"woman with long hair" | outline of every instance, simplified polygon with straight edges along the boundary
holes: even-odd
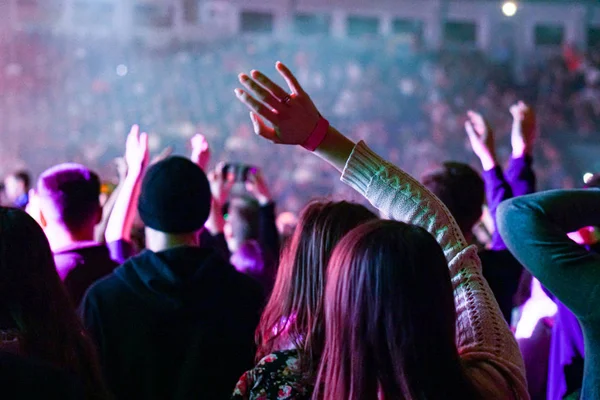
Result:
[[[343,202],[313,202],[306,207],[301,214],[292,238],[281,259],[274,288],[257,329],[258,365],[243,375],[235,390],[234,398],[255,398],[265,395],[276,399],[280,392],[285,393],[288,398],[309,398],[321,354],[324,338],[323,293],[324,293],[326,268],[332,251],[339,240],[348,232],[360,224],[378,217],[362,205]]]
[[[289,94],[258,71],[240,75],[240,81],[254,96],[240,89],[235,90],[238,98],[250,108],[255,132],[276,143],[301,145],[325,160],[342,172],[341,179],[368,199],[383,215],[399,222],[376,222],[356,228],[339,245],[330,263],[325,300],[326,337],[313,398],[329,400],[475,398],[528,399],[523,362],[518,347],[482,274],[476,247],[467,244],[456,222],[446,207],[414,178],[380,158],[362,142],[356,144],[329,125],[288,69],[279,62],[276,67],[291,89]],[[267,126],[263,118],[274,126]]]
[[[7,351],[23,357],[43,362],[68,373],[81,381],[87,399],[106,399],[108,395],[103,384],[94,349],[64,289],[57,273],[52,253],[46,237],[40,226],[26,213],[16,209],[0,208],[0,351]]]

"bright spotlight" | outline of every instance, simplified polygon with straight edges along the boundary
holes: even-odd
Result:
[[[121,77],[122,77],[126,76],[128,72],[128,67],[125,65],[121,64],[117,66],[116,70],[116,74]]]
[[[515,15],[518,9],[518,7],[516,3],[512,1],[507,1],[503,3],[502,7],[502,11],[506,17],[511,17]]]
[[[589,183],[594,176],[594,174],[589,172],[583,175],[583,181],[585,184]]]

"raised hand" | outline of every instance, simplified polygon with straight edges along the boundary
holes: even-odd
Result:
[[[232,187],[233,187],[234,181],[223,174],[223,163],[219,163],[214,170],[207,174],[210,185],[212,196],[212,202],[211,209],[208,220],[205,224],[205,227],[213,236],[223,232],[225,223],[224,217],[222,213],[222,209],[228,198]]]
[[[133,173],[140,174],[148,164],[149,160],[148,137],[147,133],[140,133],[139,125],[133,125],[127,138],[126,144],[125,159],[128,169],[128,173]]]
[[[245,185],[248,192],[253,195],[261,206],[267,205],[271,200],[271,194],[266,182],[260,170],[258,170],[254,173],[250,173],[248,176],[248,179]]]
[[[534,110],[520,100],[518,103],[510,107],[510,112],[513,116],[513,120],[511,136],[511,143],[513,151],[512,158],[519,158],[526,154],[531,153],[537,132],[536,129],[536,116]]]
[[[204,171],[206,172],[209,164],[211,155],[210,148],[208,142],[204,136],[198,133],[199,134],[194,135],[190,141],[192,147],[191,160],[196,164]]]
[[[173,153],[173,149],[171,146],[167,146],[158,154],[153,157],[150,162],[150,165],[153,165],[168,158]]]
[[[236,96],[251,110],[250,115],[255,133],[275,143],[295,145],[305,143],[317,125],[321,117],[315,105],[286,66],[278,62],[275,67],[279,73],[285,80],[292,93],[289,93],[276,84],[259,71],[253,70],[250,76],[243,74],[239,74],[239,81],[248,91],[240,89],[235,90]],[[264,120],[268,121],[273,127],[268,127]]]
[[[482,115],[474,111],[467,111],[467,120],[465,123],[465,129],[469,138],[470,143],[474,153],[478,156],[482,163],[484,170],[490,170],[496,166],[495,144],[493,131]]]
[[[225,204],[229,196],[229,194],[235,182],[227,176],[223,174],[223,163],[219,163],[214,170],[208,173],[207,177],[209,181],[213,200],[215,202],[220,206]]]

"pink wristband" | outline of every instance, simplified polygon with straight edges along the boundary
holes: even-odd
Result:
[[[323,141],[327,133],[328,129],[330,125],[328,121],[325,118],[321,117],[312,133],[301,146],[312,152],[316,150]]]

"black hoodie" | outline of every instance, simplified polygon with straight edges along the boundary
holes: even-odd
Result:
[[[111,274],[91,287],[83,301],[82,310],[86,327],[97,342],[102,365],[108,385],[118,399],[224,399],[229,398],[238,379],[244,371],[252,367],[255,350],[253,338],[264,300],[260,286],[250,278],[239,273],[213,250],[191,247],[179,247],[158,253],[146,251],[130,259]]]

